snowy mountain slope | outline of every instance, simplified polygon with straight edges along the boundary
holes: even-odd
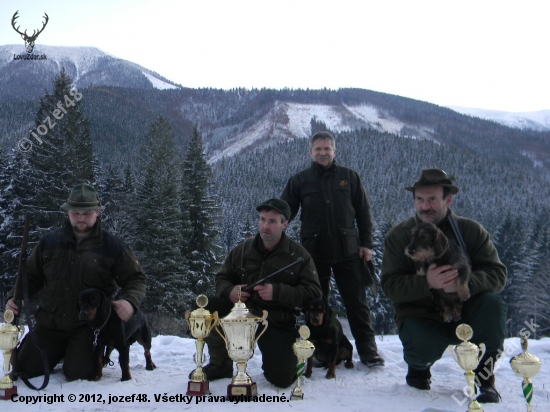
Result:
[[[522,129],[529,129],[537,131],[550,131],[550,110],[544,110],[533,112],[507,112],[452,106],[451,109],[459,113],[494,121],[507,126],[510,127]]]
[[[246,148],[269,141],[269,144],[289,138],[309,138],[311,131],[311,119],[313,118],[326,124],[329,129],[338,132],[363,127],[396,134],[402,134],[412,138],[431,138],[431,131],[427,128],[420,128],[414,125],[408,125],[403,122],[393,118],[374,106],[364,105],[353,106],[343,105],[338,106],[317,104],[306,104],[277,101],[269,112],[248,128],[233,136],[226,143],[224,148],[214,153],[210,158],[209,162],[215,162],[225,156],[231,156]]]
[[[33,51],[34,55],[45,55],[47,59],[34,61],[20,60],[14,60],[16,56],[26,54],[22,45],[6,45],[0,47],[0,98],[15,97],[19,99],[30,98],[35,98],[36,94],[41,94],[45,88],[51,88],[51,81],[59,72],[63,66],[75,82],[76,87],[81,89],[92,85],[97,86],[101,85],[140,88],[156,88],[161,89],[181,87],[156,73],[131,62],[116,57],[93,47],[64,47],[37,45]],[[18,82],[27,86],[22,90],[15,90]]]

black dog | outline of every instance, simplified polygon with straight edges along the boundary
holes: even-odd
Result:
[[[110,361],[109,357],[114,348],[119,352],[119,362],[122,372],[122,382],[132,379],[130,372],[129,361],[130,346],[137,341],[145,348],[146,370],[153,370],[157,367],[152,360],[150,352],[152,337],[145,315],[138,310],[127,323],[122,321],[111,306],[111,301],[102,291],[93,288],[82,291],[79,296],[80,320],[89,322],[96,336],[93,355],[96,367],[93,376],[89,379],[99,381],[102,377],[102,370]]]
[[[328,366],[326,377],[328,379],[336,377],[335,366],[345,359],[345,367],[349,369],[354,367],[352,359],[353,349],[352,345],[344,334],[340,323],[333,313],[331,308],[325,300],[320,298],[309,301],[306,311],[306,323],[310,330],[310,340],[315,346],[313,357]],[[313,362],[312,358],[309,357],[305,374],[306,377],[311,377]]]
[[[468,284],[470,278],[471,270],[465,253],[462,249],[455,241],[447,239],[441,230],[431,223],[425,222],[417,226],[413,231],[412,236],[412,240],[405,250],[405,254],[413,259],[417,266],[417,275],[426,276],[428,268],[432,264],[438,266],[449,265],[458,270],[457,284],[458,288],[456,293],[448,293],[440,289],[435,289],[434,294],[438,305],[442,310],[442,315],[445,322],[456,321],[461,318],[462,302],[468,299],[470,295]]]

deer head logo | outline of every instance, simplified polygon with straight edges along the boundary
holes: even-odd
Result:
[[[15,26],[16,20],[19,16],[18,15],[18,11],[15,12],[12,18],[12,26],[16,32],[20,34],[25,43],[26,50],[28,54],[32,53],[34,48],[35,42],[39,34],[43,31],[47,24],[49,20],[48,14],[44,13],[45,22],[43,22],[43,27],[39,30],[34,30],[32,35],[30,36],[27,35],[27,30],[24,32],[19,31],[19,26],[16,28]]]

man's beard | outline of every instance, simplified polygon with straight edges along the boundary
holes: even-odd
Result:
[[[94,227],[90,227],[87,225],[82,229],[78,227],[78,224],[72,226],[74,232],[84,234],[88,234],[92,232],[93,228]]]

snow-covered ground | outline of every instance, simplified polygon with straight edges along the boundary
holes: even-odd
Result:
[[[195,349],[194,340],[171,336],[158,336],[153,339],[152,357],[158,368],[153,371],[146,371],[141,345],[133,344],[131,352],[132,381],[120,382],[121,373],[118,364],[106,368],[101,382],[76,381],[67,382],[58,366],[51,376],[49,386],[39,393],[27,388],[21,381],[17,382],[19,394],[18,402],[0,401],[2,410],[9,411],[176,411],[188,410],[208,411],[232,408],[245,411],[305,411],[329,411],[333,412],[374,411],[420,412],[435,411],[467,411],[467,404],[463,391],[466,384],[463,372],[447,351],[432,368],[432,390],[421,391],[408,387],[405,382],[407,367],[402,358],[402,346],[397,336],[377,337],[379,351],[386,361],[386,367],[372,370],[361,364],[354,352],[355,369],[347,370],[342,364],[338,366],[336,379],[325,380],[325,370],[316,368],[310,379],[304,378],[301,386],[305,394],[304,401],[287,401],[293,387],[282,389],[274,387],[264,379],[261,369],[261,355],[258,349],[248,364],[248,372],[257,384],[259,395],[279,397],[279,402],[221,403],[231,379],[216,380],[210,383],[211,397],[202,399],[185,397],[189,372],[194,369],[193,356]],[[505,353],[496,366],[497,388],[502,396],[502,403],[482,405],[486,412],[501,411],[525,411],[526,407],[521,388],[521,379],[514,374],[509,365],[509,358],[521,352],[519,338],[512,338],[505,341]],[[550,338],[529,341],[529,352],[539,357],[543,363],[541,370],[532,380],[534,384],[533,411],[550,411]],[[123,402],[113,402],[114,397],[126,397]],[[59,402],[48,404],[56,394]],[[32,397],[43,396],[33,404]],[[35,384],[41,384],[41,378],[35,378]],[[76,399],[72,402],[68,399],[72,394]],[[31,403],[24,404],[25,399],[29,399]],[[129,402],[134,394],[134,401]]]

